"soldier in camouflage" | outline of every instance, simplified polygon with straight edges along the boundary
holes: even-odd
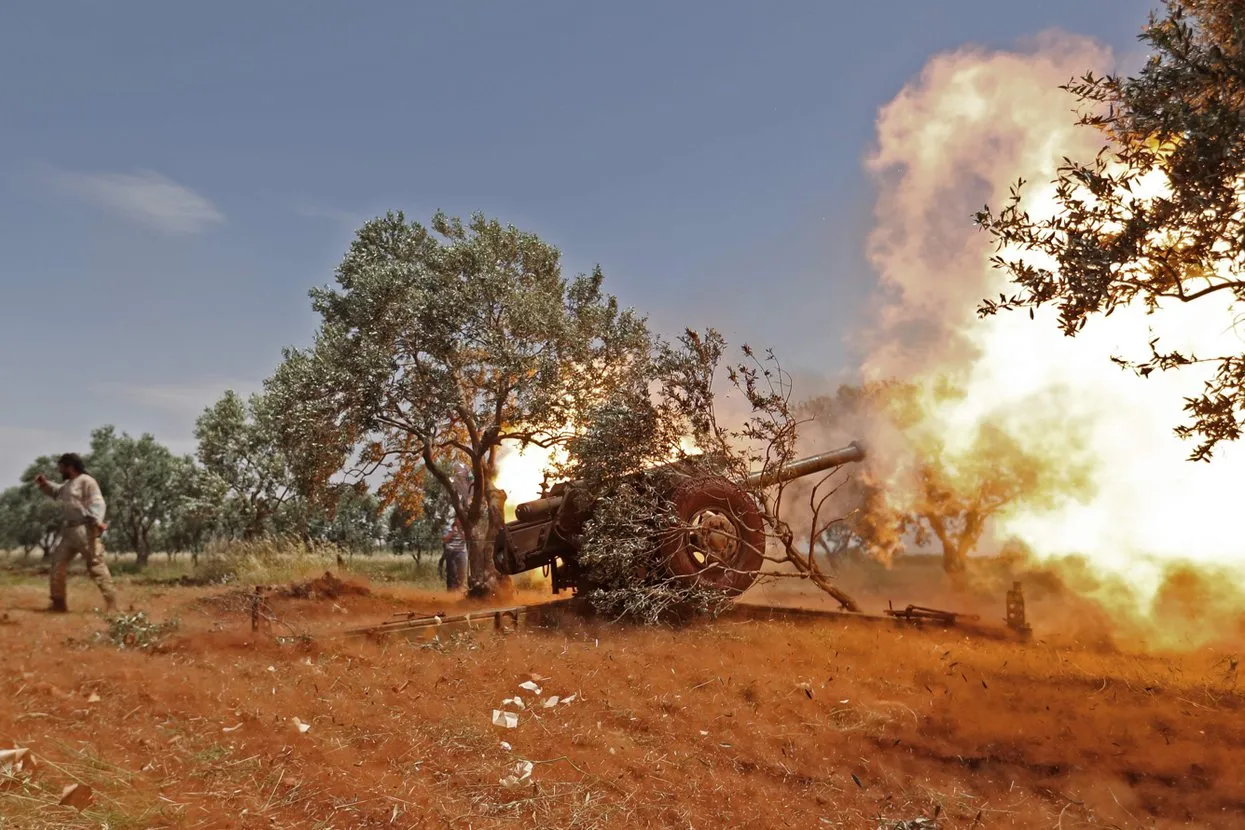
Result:
[[[51,605],[49,611],[66,612],[66,577],[69,564],[75,556],[81,554],[86,562],[87,571],[103,595],[106,610],[114,610],[116,606],[115,588],[105,561],[99,538],[107,526],[104,522],[106,506],[97,481],[86,473],[81,457],[71,452],[58,458],[58,467],[63,483],[53,484],[40,474],[34,482],[44,493],[60,502],[65,510],[60,542],[52,554],[50,581]]]

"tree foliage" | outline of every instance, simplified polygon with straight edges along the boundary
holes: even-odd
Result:
[[[379,499],[361,483],[340,486],[332,501],[331,508],[321,537],[345,550],[353,552],[371,552],[385,537],[385,528],[383,524],[382,508]]]
[[[115,550],[126,549],[135,551],[139,568],[146,564],[151,553],[154,531],[172,520],[179,505],[184,479],[190,475],[191,459],[178,457],[147,433],[136,439],[126,433],[118,434],[113,426],[106,426],[92,431],[88,465],[89,471],[99,482],[108,504],[109,546]]]
[[[1152,16],[1141,37],[1153,51],[1145,66],[1133,77],[1087,75],[1064,86],[1085,109],[1079,123],[1101,131],[1108,144],[1093,160],[1065,160],[1054,181],[1057,210],[1051,218],[1034,217],[1023,207],[1024,180],[1014,186],[1009,202],[996,213],[987,207],[976,219],[992,236],[1000,250],[994,261],[1015,283],[1016,294],[982,302],[981,314],[1055,304],[1063,332],[1073,336],[1095,317],[1106,316],[1122,306],[1139,303],[1152,313],[1176,303],[1245,301],[1245,200],[1245,7],[1234,0],[1165,0],[1165,14]],[[1186,400],[1187,422],[1176,427],[1179,436],[1197,439],[1191,458],[1208,461],[1218,443],[1239,439],[1245,412],[1245,356],[1238,350],[1200,355],[1167,349],[1158,339],[1148,343],[1149,356],[1139,360],[1113,359],[1143,375],[1205,363],[1216,369],[1200,395]]]
[[[26,469],[21,477],[21,484],[6,489],[0,495],[0,549],[9,548],[21,549],[26,556],[36,548],[40,548],[45,558],[58,543],[62,513],[62,509],[34,486],[34,478],[41,473],[52,478],[55,474],[56,466],[51,456],[41,456]]]
[[[386,542],[395,553],[411,555],[417,562],[422,560],[423,554],[441,550],[443,536],[451,520],[452,510],[444,489],[433,479],[424,476],[422,487],[422,497],[408,505],[394,504],[388,511],[386,518]]]
[[[22,518],[22,527],[18,541],[23,550],[29,550],[32,545],[39,547],[46,559],[59,542],[63,513],[62,507],[49,498],[35,486],[34,481],[40,475],[45,475],[50,481],[58,478],[57,464],[52,456],[40,456],[22,473],[19,504]]]
[[[321,491],[339,469],[385,469],[385,501],[411,511],[424,474],[437,480],[468,537],[471,591],[485,594],[498,586],[487,537],[490,494],[500,447],[506,441],[550,443],[562,440],[588,406],[602,398],[649,345],[644,322],[603,292],[601,271],[568,279],[562,275],[559,252],[535,235],[478,215],[467,224],[438,212],[428,228],[394,212],[363,225],[336,272],[336,287],[318,288],[310,296],[322,321],[311,349],[290,349],[267,389],[282,413],[283,436],[298,477],[313,492]]]
[[[202,413],[195,424],[195,436],[198,441],[197,456],[204,473],[214,480],[195,482],[200,489],[224,495],[217,516],[217,530],[249,540],[271,531],[282,506],[295,497],[297,493],[291,467],[280,444],[276,420],[280,414],[264,395],[252,395],[246,402],[231,389]]]
[[[196,555],[204,550],[209,541],[224,534],[230,526],[236,527],[241,523],[228,521],[225,514],[228,490],[224,481],[187,459],[182,474],[173,483],[171,516],[159,528],[158,543],[165,551],[188,551]]]

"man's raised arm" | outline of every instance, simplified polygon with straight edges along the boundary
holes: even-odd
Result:
[[[49,497],[55,498],[61,488],[65,484],[53,484],[42,474],[38,474],[34,480],[36,486]]]

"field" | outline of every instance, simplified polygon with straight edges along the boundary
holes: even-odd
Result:
[[[971,638],[952,630],[915,630],[831,619],[798,623],[722,620],[654,631],[585,620],[555,629],[468,633],[433,641],[372,641],[333,635],[411,609],[452,612],[466,603],[432,591],[432,574],[397,560],[382,570],[349,563],[340,574],[369,593],[273,598],[269,623],[253,633],[246,599],[237,587],[176,585],[157,567],[147,578],[121,577],[124,619],[112,626],[93,610],[99,595],[80,572],[71,576],[70,615],[46,615],[46,579],[31,570],[0,569],[0,749],[28,747],[37,763],[0,779],[0,827],[481,828],[504,827],[838,828],[1241,827],[1245,817],[1245,722],[1231,647],[1158,655],[1110,645],[1033,606],[1037,637],[1026,645]],[[517,694],[525,700],[515,729],[493,725],[493,712]],[[89,785],[91,802],[77,808],[57,804],[66,786]],[[1001,598],[982,613],[1002,616]]]

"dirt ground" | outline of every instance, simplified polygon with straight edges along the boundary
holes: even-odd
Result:
[[[125,585],[124,606],[178,626],[158,638],[132,619],[128,648],[109,640],[94,588],[79,575],[72,583],[70,615],[45,614],[45,586],[35,578],[0,586],[0,749],[28,747],[38,764],[0,781],[0,827],[350,828],[437,827],[905,828],[1243,827],[1245,822],[1245,713],[1230,649],[1147,656],[1061,636],[1059,621],[1049,620],[1028,645],[968,638],[954,630],[903,630],[857,621],[762,622],[721,620],[680,630],[642,630],[585,621],[551,630],[467,633],[431,642],[332,636],[407,610],[454,612],[463,602],[397,585],[372,585],[369,595],[340,591],[273,597],[267,626],[253,634],[246,600],[231,589]],[[81,809],[57,804],[66,785],[89,785],[93,800]],[[494,726],[493,711],[517,710],[517,728]],[[501,702],[519,695],[526,708]],[[531,679],[540,694],[519,687]]]

